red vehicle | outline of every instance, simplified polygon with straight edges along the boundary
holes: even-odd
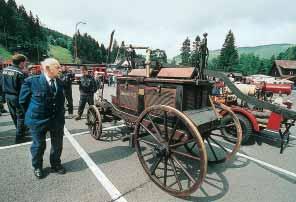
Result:
[[[107,77],[107,70],[106,66],[102,64],[103,65],[100,65],[92,67],[92,71],[94,75],[98,74],[103,76],[105,80]]]
[[[222,86],[222,94],[218,95],[216,94],[213,98],[214,101],[225,104],[231,107],[232,111],[236,114],[240,121],[243,131],[242,144],[247,144],[253,134],[257,134],[265,138],[281,141],[281,153],[283,152],[284,144],[289,142],[289,137],[290,133],[289,131],[290,127],[294,125],[296,118],[296,111],[291,110],[292,102],[287,101],[283,101],[283,97],[280,97],[284,94],[288,95],[292,93],[292,88],[290,84],[271,84],[265,83],[259,88],[254,85],[242,84],[246,86],[235,86],[229,79],[227,82],[227,76],[222,79],[228,84],[225,84],[226,88]],[[229,116],[224,110],[219,113],[223,116],[223,120],[226,125],[232,124]],[[233,127],[222,129],[222,132],[230,135],[234,134]],[[218,88],[221,87],[220,83],[214,85]],[[232,93],[226,89],[231,88]],[[276,97],[275,94],[282,95]],[[244,88],[242,87],[250,87],[248,88]]]
[[[0,61],[0,68],[2,68],[2,69],[11,65],[12,65],[12,61],[11,60],[7,60],[3,62]]]
[[[80,70],[80,66],[87,66],[88,68],[88,73],[94,76],[97,74],[99,74],[105,77],[105,79],[107,75],[106,66],[103,64],[84,64],[80,65],[76,64],[61,64],[63,65],[67,65],[73,67],[71,68],[75,75],[74,83],[79,81],[81,76],[82,76]],[[73,68],[74,67],[76,68]]]

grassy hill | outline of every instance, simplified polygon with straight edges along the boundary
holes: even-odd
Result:
[[[50,45],[49,56],[52,57],[56,58],[60,63],[71,63],[73,62],[73,58],[69,50],[59,46]]]
[[[295,45],[291,44],[272,44],[270,45],[266,45],[251,47],[241,47],[238,49],[239,53],[240,54],[244,53],[246,54],[253,53],[256,55],[260,56],[260,57],[268,59],[273,55],[277,56],[280,53],[285,51],[290,47]]]
[[[71,63],[73,62],[73,58],[69,50],[61,47],[60,46],[56,46],[50,45],[49,54],[50,58],[51,57],[57,58],[60,63]],[[12,54],[5,49],[1,44],[0,47],[0,58],[5,59],[3,60],[10,59],[12,55]]]
[[[12,54],[5,49],[1,44],[0,46],[0,58],[4,60],[10,59],[12,55]]]
[[[294,46],[296,45],[292,44],[271,44],[269,45],[265,45],[250,47],[238,47],[238,50],[239,54],[252,54],[260,56],[262,58],[266,58],[268,59],[273,55],[277,56],[280,53],[286,51],[289,47]],[[219,56],[220,52],[220,50],[211,50],[209,60],[211,60],[211,59]],[[174,57],[177,63],[181,62],[181,56],[179,55]]]

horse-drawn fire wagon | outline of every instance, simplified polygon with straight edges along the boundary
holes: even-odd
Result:
[[[185,68],[152,68],[150,58],[151,50],[147,49],[146,68],[140,69],[132,69],[127,76],[118,77],[116,95],[112,97],[112,103],[100,96],[95,105],[89,107],[87,114],[87,122],[91,135],[96,139],[101,139],[104,135],[102,128],[102,122],[113,120],[124,120],[126,124],[134,129],[131,140],[136,150],[139,160],[147,174],[155,184],[165,191],[175,196],[182,197],[188,196],[200,187],[206,175],[208,163],[222,163],[232,158],[239,149],[242,137],[242,130],[238,119],[229,107],[222,104],[213,103],[210,96],[213,82],[209,81],[203,73],[206,66],[208,54],[206,34],[199,45],[199,59],[197,67]],[[233,121],[228,125],[224,125],[218,112],[222,110],[227,112]],[[235,127],[236,134],[226,137],[221,131],[226,127]]]

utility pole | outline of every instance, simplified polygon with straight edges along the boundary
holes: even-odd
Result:
[[[77,41],[77,37],[78,25],[80,24],[84,24],[85,26],[86,22],[80,21],[76,23],[75,28],[75,36],[74,34],[75,38],[75,44],[74,53],[74,57],[75,63],[78,63],[78,60],[77,62],[78,58],[78,52]]]

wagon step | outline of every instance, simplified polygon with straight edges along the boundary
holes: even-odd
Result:
[[[134,148],[134,143],[133,139],[134,133],[130,133],[129,135],[124,135],[126,136],[121,137],[121,141],[124,142],[129,141],[129,147]]]
[[[125,142],[131,140],[129,139],[133,136],[133,132],[132,134],[126,135],[120,138],[122,142]]]

